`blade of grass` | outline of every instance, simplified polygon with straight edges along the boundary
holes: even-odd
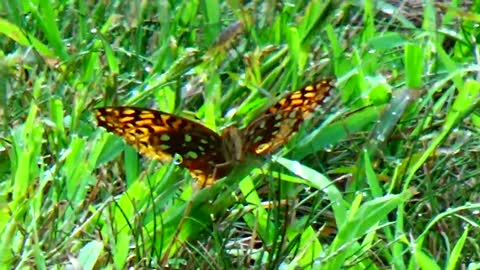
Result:
[[[467,226],[451,252],[447,262],[447,270],[452,270],[456,269],[463,259],[462,252],[462,250],[465,244],[467,238],[470,231],[469,226]]]
[[[305,184],[325,192],[331,203],[337,224],[342,224],[346,221],[348,206],[349,205],[345,202],[341,193],[336,187],[328,178],[312,169],[308,167],[303,165],[297,161],[289,160],[285,158],[279,157],[275,161],[286,168],[296,175],[297,175],[305,179]]]
[[[357,211],[349,217],[349,220],[341,227],[339,227],[339,231],[331,245],[328,253],[335,256],[327,261],[325,265],[326,269],[339,269],[344,263],[347,258],[357,253],[361,249],[359,245],[355,244],[358,239],[365,234],[370,231],[378,228],[378,224],[386,219],[388,214],[393,210],[406,201],[412,196],[412,191],[407,190],[397,195],[388,195],[368,201],[361,205]],[[361,256],[361,254],[357,254],[357,256]]]

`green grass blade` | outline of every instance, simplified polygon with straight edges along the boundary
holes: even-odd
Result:
[[[455,245],[448,259],[447,266],[446,270],[453,270],[457,268],[457,267],[461,262],[463,258],[462,254],[462,250],[464,246],[470,231],[468,225],[465,230],[462,234],[460,238]]]

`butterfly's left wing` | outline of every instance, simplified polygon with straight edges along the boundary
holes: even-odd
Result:
[[[222,138],[215,132],[199,123],[171,114],[159,111],[134,107],[102,107],[94,110],[99,125],[120,136],[129,144],[133,146],[142,153],[151,158],[157,159],[163,162],[171,162],[176,154],[180,157],[179,165],[187,168],[190,172],[198,181],[200,186],[209,185],[217,178],[224,175],[216,175],[215,169],[217,165],[226,163],[226,158],[222,149]]]
[[[286,143],[288,139],[293,133],[297,131],[300,125],[317,107],[321,105],[333,87],[333,80],[324,80],[305,86],[298,91],[289,94],[283,98],[264,112],[258,118],[248,125],[244,131],[245,151],[261,155],[271,153]]]

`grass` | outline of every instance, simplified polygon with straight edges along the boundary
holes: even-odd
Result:
[[[427,1],[424,10],[415,9],[405,13],[384,1],[299,1],[288,3],[273,1],[143,1],[81,2],[25,0],[0,3],[1,84],[0,113],[0,269],[122,269],[126,268],[245,269],[459,269],[478,269],[480,262],[479,203],[478,112],[479,96],[477,35],[479,4],[465,7],[462,1],[445,1],[444,5]],[[336,78],[336,88],[330,101],[273,157],[251,160],[211,186],[197,191],[189,173],[174,164],[164,164],[144,158],[115,136],[96,126],[92,108],[109,105],[130,105],[152,108],[192,118],[217,131],[233,123],[243,127],[273,100],[308,83],[327,77]]]

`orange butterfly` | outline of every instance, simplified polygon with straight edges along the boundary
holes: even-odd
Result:
[[[233,126],[223,129],[221,135],[199,123],[171,114],[159,111],[134,107],[104,107],[94,109],[98,125],[122,137],[141,152],[151,158],[157,159],[163,162],[171,162],[175,155],[181,157],[180,165],[188,169],[194,178],[198,180],[200,186],[211,185],[214,181],[227,175],[232,169],[234,163],[243,161],[248,154],[261,155],[270,154],[286,143],[289,137],[298,130],[299,126],[317,107],[321,105],[333,87],[333,80],[322,80],[287,95],[265,111],[255,120],[242,130]]]

